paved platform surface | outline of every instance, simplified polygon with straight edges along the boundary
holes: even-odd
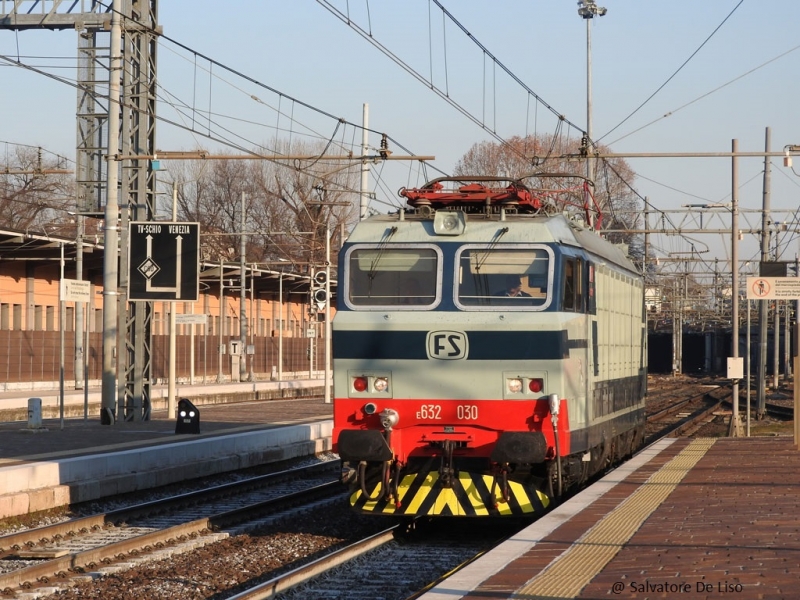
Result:
[[[175,434],[176,420],[168,417],[166,411],[155,411],[149,421],[119,421],[112,425],[101,425],[99,416],[65,419],[62,428],[60,419],[45,419],[42,423],[44,430],[30,430],[25,422],[0,423],[0,466],[19,462],[119,450],[138,446],[173,443],[177,441],[196,439],[195,435]],[[321,398],[303,398],[297,399],[239,402],[200,406],[200,437],[215,436],[314,420],[332,419],[332,404],[325,404]]]
[[[150,420],[101,425],[99,417],[42,420],[43,429],[30,430],[25,422],[0,422],[0,518],[22,515],[107,496],[139,490],[183,480],[326,451],[331,448],[332,404],[325,404],[322,398],[305,397],[200,405],[200,434],[175,434],[177,420],[168,417],[166,411],[155,411]]]
[[[0,422],[30,421],[30,399],[41,398],[42,418],[91,418],[100,414],[101,398],[101,388],[98,381],[82,390],[66,388],[62,392],[57,384],[46,387],[42,384],[30,389],[5,390],[0,392]],[[283,380],[259,380],[247,382],[213,382],[181,383],[175,387],[175,398],[187,397],[199,405],[222,403],[237,401],[300,397],[324,394],[324,381],[321,377],[309,378],[301,374],[286,374]],[[150,396],[152,411],[167,410],[169,390],[167,384],[151,385]]]
[[[425,600],[568,599],[734,598],[738,600],[771,600],[800,598],[800,454],[790,437],[761,438],[683,439],[658,442],[590,488],[566,502],[421,597]]]

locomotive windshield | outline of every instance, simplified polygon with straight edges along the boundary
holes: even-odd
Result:
[[[459,252],[458,261],[457,303],[466,308],[503,306],[524,309],[543,309],[549,304],[549,291],[551,280],[551,251],[544,247],[517,249],[496,247],[465,247]]]
[[[347,260],[348,274],[347,301],[354,307],[402,306],[410,309],[430,307],[437,301],[437,294],[440,253],[436,247],[384,247],[355,248],[350,252]]]

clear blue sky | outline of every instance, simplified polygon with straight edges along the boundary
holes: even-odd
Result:
[[[640,0],[599,1],[609,13],[593,20],[592,35],[594,136],[617,152],[728,152],[735,137],[741,151],[763,151],[765,127],[772,127],[772,150],[800,142],[798,63],[800,59],[797,4],[788,0],[745,0],[699,51],[650,102],[609,134],[683,65],[740,2],[735,0],[653,2]],[[261,83],[347,121],[360,124],[363,103],[370,104],[370,129],[386,132],[416,154],[436,156],[435,165],[447,173],[474,142],[493,138],[313,0],[257,0],[222,3],[199,0],[192,2],[161,2],[160,19],[165,35]],[[428,0],[329,1],[344,13],[349,8],[352,19],[399,58],[449,92],[452,98],[504,137],[554,131],[554,119],[545,108],[529,106],[522,88],[484,60],[483,55],[451,22],[443,29],[441,11]],[[577,13],[577,3],[560,0],[440,0],[467,30],[534,92],[579,128],[586,125],[586,25]],[[276,124],[278,96],[216,66],[210,80],[207,63],[166,41],[159,48],[161,91],[205,111],[210,107],[218,122],[240,135],[239,143],[269,143]],[[40,75],[4,65],[0,69],[4,92],[0,97],[4,119],[0,141],[36,145],[75,158],[75,89]],[[658,208],[675,208],[687,203],[729,201],[731,181],[730,159],[647,159],[629,160],[639,177],[633,185]],[[0,53],[72,79],[76,43],[75,32],[1,32]],[[740,202],[745,209],[761,207],[763,159],[740,160]],[[773,158],[773,207],[797,207],[800,179]],[[397,187],[422,183],[408,165],[394,164],[384,166],[385,187],[376,189],[380,200],[395,205]],[[301,135],[303,125],[323,138],[333,134],[337,122],[283,100],[282,111],[295,110],[294,137]],[[157,146],[164,149],[188,149],[197,145],[223,151],[222,145],[160,123]],[[360,144],[360,131],[340,127],[338,140]],[[176,113],[162,101],[158,114],[173,119]],[[447,63],[443,58],[443,32],[447,42]]]

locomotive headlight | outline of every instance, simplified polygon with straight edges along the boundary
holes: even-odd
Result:
[[[507,380],[507,388],[509,393],[520,393],[522,390],[522,380],[518,378],[511,378]]]
[[[371,403],[367,403],[364,407],[363,410],[365,414],[370,415],[374,414],[377,410],[377,406],[375,403],[369,402]]]
[[[438,235],[444,235],[455,236],[463,234],[466,228],[466,219],[463,211],[437,211],[434,217],[434,232]]]
[[[391,430],[399,421],[399,414],[395,410],[391,409],[384,409],[379,415],[382,427],[387,430]]]
[[[382,377],[375,378],[373,383],[373,387],[376,392],[384,392],[388,390],[389,385],[388,378]]]

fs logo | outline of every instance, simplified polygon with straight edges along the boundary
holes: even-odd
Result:
[[[468,339],[465,333],[456,331],[433,331],[428,333],[427,338],[427,353],[429,359],[448,360],[456,360],[465,358],[468,353]]]

